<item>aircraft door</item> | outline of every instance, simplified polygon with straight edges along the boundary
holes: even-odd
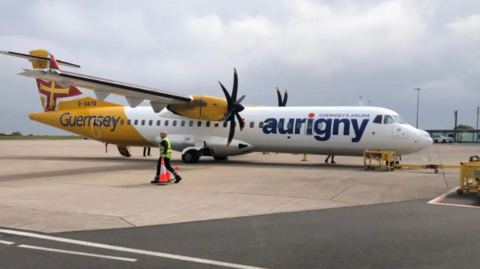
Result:
[[[100,138],[101,136],[100,126],[101,122],[100,119],[96,118],[93,119],[92,128],[92,134],[94,138]]]
[[[392,126],[392,134],[394,138],[408,138],[408,129],[403,126],[397,125],[399,126]]]

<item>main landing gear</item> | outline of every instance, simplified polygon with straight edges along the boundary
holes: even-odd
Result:
[[[182,155],[182,161],[185,163],[198,163],[199,160],[201,156],[201,154],[199,151],[195,150],[191,149],[193,150],[189,150],[183,154]]]
[[[194,149],[191,149],[182,154],[182,161],[185,163],[198,163],[199,159],[203,156],[210,156],[212,155],[207,152],[203,151]],[[211,156],[213,157],[215,161],[227,161],[229,157],[225,156]]]

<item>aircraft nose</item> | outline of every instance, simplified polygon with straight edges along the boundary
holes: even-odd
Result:
[[[433,140],[428,132],[421,130],[419,130],[421,138],[420,140],[422,145],[422,146],[427,147],[433,145]]]

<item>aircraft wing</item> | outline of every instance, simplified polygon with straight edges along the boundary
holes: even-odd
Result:
[[[109,94],[113,94],[125,97],[131,107],[135,107],[145,100],[149,100],[155,112],[160,112],[163,108],[169,104],[183,104],[191,101],[194,99],[189,95],[179,94],[141,86],[86,75],[54,69],[24,69],[25,71],[18,74],[23,76],[40,79],[48,81],[53,81],[64,87],[72,85],[82,88],[93,90],[99,100],[104,101]]]

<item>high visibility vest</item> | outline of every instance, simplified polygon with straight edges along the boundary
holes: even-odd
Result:
[[[165,157],[170,159],[172,157],[172,153],[171,146],[169,139],[165,137],[166,138],[164,138],[159,142],[162,143],[160,142],[166,141],[168,145],[167,152],[165,156]],[[160,154],[161,156],[164,151],[164,149],[160,143],[159,145],[160,150]]]

